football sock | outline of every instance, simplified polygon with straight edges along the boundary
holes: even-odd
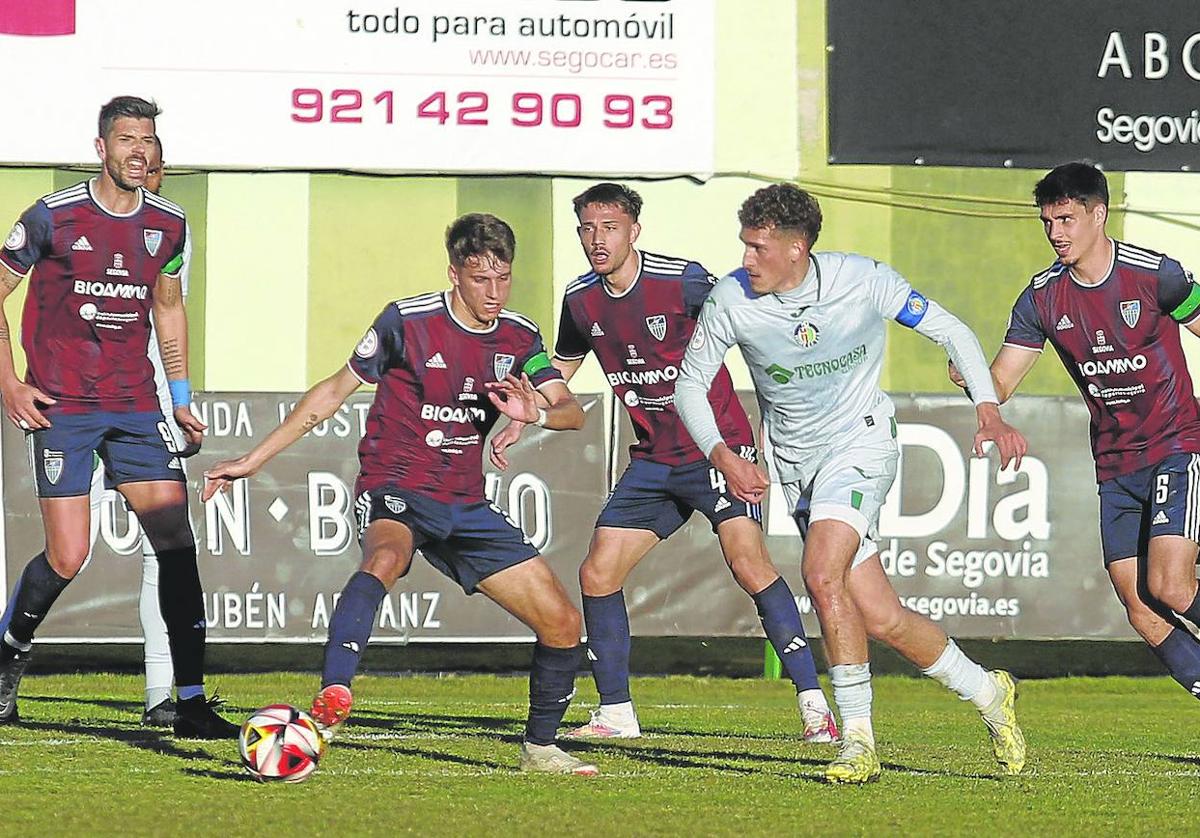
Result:
[[[158,589],[159,607],[168,632],[168,641],[176,679],[180,685],[202,685],[204,680],[204,664],[206,628],[202,589],[198,571],[195,545],[187,547],[161,550],[157,552],[159,566]]]
[[[188,685],[178,687],[178,696],[180,701],[184,701],[198,697],[203,697],[204,690],[202,685]]]
[[[629,685],[629,664],[631,643],[629,622],[622,589],[605,596],[594,597],[582,595],[583,612],[587,636],[587,652],[600,699],[601,705],[617,704],[631,701]]]
[[[376,612],[387,592],[386,586],[376,577],[364,571],[359,571],[353,574],[343,589],[330,622],[329,639],[325,649],[325,657],[321,688],[334,684],[349,686],[371,635]]]
[[[166,625],[162,617],[158,596],[158,581],[159,571],[157,557],[148,539],[142,538],[143,563],[142,581],[139,602],[139,613],[144,639],[144,649],[146,688],[145,693],[146,709],[150,709],[170,698],[173,679],[173,671]]]
[[[2,622],[4,630],[5,643],[0,644],[0,662],[10,660],[17,651],[28,651],[36,630],[57,598],[69,583],[70,579],[59,576],[50,565],[44,551],[33,558],[26,566],[18,582]]]
[[[962,652],[953,640],[949,639],[943,652],[931,666],[922,670],[924,674],[940,683],[958,695],[962,700],[972,702],[974,706],[981,710],[988,709],[995,700],[997,691],[994,680],[980,665],[969,658]]]
[[[582,644],[566,649],[546,646],[540,643],[535,643],[529,681],[529,712],[525,732],[525,741],[533,744],[546,745],[554,743],[558,728],[574,694],[574,680],[584,654]]]
[[[1163,663],[1169,671],[1172,677],[1195,697],[1200,699],[1200,643],[1189,631],[1177,625],[1158,646],[1151,647],[1153,652]]]
[[[834,701],[841,717],[844,733],[855,732],[865,737],[873,744],[874,740],[871,722],[872,687],[869,667],[869,663],[832,665],[829,670],[833,688]]]
[[[1180,614],[1200,628],[1200,586],[1198,586],[1196,594],[1190,606],[1184,611]]]
[[[781,662],[785,671],[798,692],[820,689],[813,658],[792,592],[784,579],[780,576],[770,585],[752,596],[765,632]]]

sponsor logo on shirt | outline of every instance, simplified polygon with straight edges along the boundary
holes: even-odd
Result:
[[[668,381],[674,381],[678,376],[678,368],[669,364],[666,368],[631,371],[627,370],[607,373],[606,376],[610,386],[615,387],[622,385],[650,385]]]
[[[1096,342],[1092,347],[1093,354],[1100,354],[1109,353],[1115,351],[1115,347],[1107,343],[1105,332],[1102,330],[1097,330],[1095,334],[1096,338]]]
[[[1132,357],[1117,357],[1099,360],[1090,360],[1077,362],[1077,366],[1083,374],[1089,376],[1128,373],[1145,369],[1147,362],[1146,356],[1140,353]]]
[[[800,380],[834,374],[849,372],[864,362],[868,356],[867,344],[863,344],[835,358],[804,364],[797,365],[790,369],[774,363],[764,370],[773,380],[780,384],[789,384],[797,375]]]
[[[439,350],[424,363],[426,368],[435,369],[446,369],[447,366]]]
[[[1055,327],[1056,331],[1065,331],[1074,328],[1074,324],[1065,313],[1059,320]]]
[[[71,249],[74,251],[92,252],[94,249],[85,235],[81,235],[72,245]]]
[[[74,293],[84,295],[99,297],[105,297],[143,300],[147,298],[149,290],[148,286],[139,284],[76,280],[73,286]],[[125,275],[129,274],[126,270]]]
[[[625,359],[626,365],[643,365],[646,363],[644,359],[639,356],[636,345],[632,344],[628,344],[627,346],[629,357]]]
[[[455,422],[461,423],[479,421],[485,421],[487,414],[483,408],[445,405],[423,404],[420,413],[421,419],[426,421]]]
[[[464,381],[462,391],[458,396],[458,401],[477,401],[479,397],[477,393],[473,392],[475,381],[474,377],[467,377]]]
[[[597,322],[593,322],[591,327],[590,334],[593,337],[601,337],[605,336],[605,333]]]
[[[129,270],[124,268],[124,255],[121,253],[114,253],[112,266],[105,270],[106,275],[112,276],[129,277]]]

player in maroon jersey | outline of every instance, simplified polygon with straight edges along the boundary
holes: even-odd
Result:
[[[637,192],[618,184],[601,182],[574,198],[580,241],[593,269],[566,288],[553,363],[569,381],[590,351],[595,353],[617,398],[626,407],[636,433],[629,466],[599,516],[589,552],[580,569],[588,649],[601,703],[589,722],[568,734],[574,738],[637,738],[641,733],[629,688],[630,627],[622,588],[627,576],[655,545],[678,530],[697,510],[708,519],[736,581],[754,600],[766,633],[795,686],[807,741],[830,742],[837,738],[837,727],[821,689],[794,596],[767,554],[762,532],[760,504],[741,501],[728,490],[723,473],[710,465],[688,434],[673,406],[678,367],[715,278],[697,262],[636,250],[642,201]],[[724,438],[744,459],[756,460],[753,433],[724,366],[708,394]],[[518,437],[522,426],[513,423],[493,439],[493,463],[505,468],[504,449]]]
[[[90,553],[89,497],[94,451],[105,464],[107,483],[123,494],[157,552],[160,569],[159,593],[179,689],[175,734],[195,738],[233,738],[239,729],[216,714],[203,694],[204,610],[182,468],[160,404],[147,349],[153,313],[177,422],[190,442],[199,443],[205,427],[190,411],[190,385],[187,379],[187,325],[180,280],[186,240],[186,221],[181,208],[143,188],[155,140],[156,105],[135,97],[117,97],[101,108],[95,149],[103,164],[98,177],[43,197],[20,216],[0,251],[0,301],[10,295],[26,272],[32,272],[20,329],[29,370],[23,383],[15,374],[8,323],[0,306],[0,389],[7,418],[28,433],[47,547],[25,567],[0,626],[0,723],[18,721],[15,693],[31,652],[34,631]]]
[[[1178,262],[1164,255],[1109,238],[1105,231],[1109,194],[1104,173],[1088,163],[1072,162],[1053,169],[1033,190],[1045,233],[1058,258],[1050,268],[1034,276],[1013,307],[1004,344],[990,366],[1000,400],[1010,398],[1049,340],[1081,393],[1091,417],[1091,440],[1099,484],[1101,537],[1104,561],[1116,593],[1126,609],[1129,622],[1183,687],[1200,699],[1200,645],[1175,614],[1200,625],[1200,599],[1195,572],[1200,530],[1200,413],[1180,341],[1180,326],[1200,335],[1200,288]],[[964,384],[952,367],[952,379]]]
[[[537,327],[522,315],[503,309],[511,288],[515,240],[510,226],[492,215],[470,214],[453,222],[446,234],[451,289],[395,301],[384,308],[342,369],[310,389],[280,426],[244,457],[216,464],[206,472],[205,499],[234,479],[254,474],[271,458],[333,413],[361,384],[378,384],[359,451],[360,467],[355,506],[365,559],[343,590],[331,621],[321,690],[313,702],[313,716],[331,733],[349,714],[352,700],[349,686],[370,635],[374,616],[386,592],[409,570],[415,549],[469,594],[481,591],[537,634],[530,679],[530,707],[520,761],[521,769],[586,775],[597,773],[596,767],[560,750],[553,742],[573,692],[575,673],[582,661],[581,618],[552,571],[516,525],[483,495],[482,454],[484,440],[500,414],[560,431],[582,427],[584,414],[547,356]]]

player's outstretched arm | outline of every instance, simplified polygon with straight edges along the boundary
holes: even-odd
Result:
[[[16,374],[12,351],[11,332],[3,304],[23,279],[4,267],[0,267],[0,395],[3,399],[5,413],[14,424],[23,430],[51,427],[51,423],[41,412],[38,405],[54,405],[55,400],[37,388],[21,381]]]
[[[489,399],[501,414],[524,424],[535,424],[553,430],[573,430],[581,428],[584,423],[584,414],[581,406],[563,382],[556,379],[546,383],[540,389],[535,389],[526,374],[522,373],[520,379],[510,374],[500,381],[486,383]]]
[[[308,390],[282,423],[249,452],[236,459],[218,462],[204,472],[205,482],[202,498],[206,501],[237,479],[253,475],[278,453],[284,450],[310,430],[333,415],[344,402],[362,383],[346,365]]]
[[[489,460],[497,469],[506,470],[509,463],[504,453],[506,449],[517,442],[522,434],[527,423],[510,418],[508,424],[492,437],[489,453]],[[564,381],[569,381],[578,370],[584,359],[567,360],[556,357],[550,362],[562,374]],[[548,407],[550,403],[543,398],[544,404],[538,405]]]

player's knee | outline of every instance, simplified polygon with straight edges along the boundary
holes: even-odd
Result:
[[[895,646],[904,633],[905,614],[902,608],[897,607],[896,609],[885,613],[862,611],[870,638],[890,646]]]
[[[580,566],[579,575],[582,593],[589,596],[604,596],[614,593],[622,587],[624,579],[604,562],[595,561],[590,558]]]
[[[562,648],[567,648],[578,644],[582,633],[582,617],[579,611],[564,600],[563,604],[547,617],[537,631],[539,641],[546,645]]]
[[[806,588],[811,598],[819,604],[828,602],[840,596],[845,591],[845,582],[843,573],[838,569],[813,562],[805,563],[803,571],[803,577]]]
[[[404,551],[388,547],[382,547],[373,550],[363,563],[362,570],[374,576],[382,582],[386,588],[390,589],[395,582],[407,572],[410,560],[410,556]]]
[[[77,544],[65,544],[53,546],[47,546],[46,553],[47,562],[57,575],[66,579],[72,579],[80,570],[90,554],[90,547],[85,541]]]
[[[1152,572],[1148,575],[1147,586],[1150,596],[1177,612],[1185,611],[1190,607],[1196,592],[1195,582],[1193,578],[1186,578],[1177,579],[1161,573]]]

